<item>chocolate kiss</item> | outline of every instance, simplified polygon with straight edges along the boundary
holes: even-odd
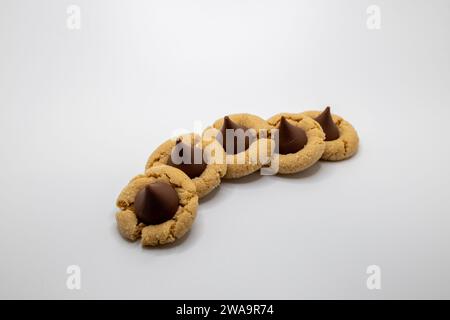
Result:
[[[332,118],[330,111],[330,107],[328,106],[321,114],[314,119],[315,120],[320,124],[325,134],[325,141],[330,141],[338,139],[340,135],[338,127],[337,127]]]
[[[182,142],[178,138],[176,146],[173,150],[167,164],[180,170],[187,174],[191,179],[198,177],[203,173],[207,166],[203,158],[203,150],[191,144],[190,146]],[[189,163],[185,163],[184,150],[188,150],[190,147],[190,155],[185,155],[189,158]],[[182,159],[182,162],[179,164],[175,164],[171,159],[177,159],[178,157]]]
[[[242,138],[238,140],[238,133],[235,132],[234,141],[234,148],[227,148],[226,134],[226,130],[230,129],[235,130],[242,129],[245,134],[248,128],[244,126],[239,125],[234,122],[227,116],[225,116],[222,127],[220,130],[221,134],[217,134],[217,139],[222,145],[228,154],[237,154],[244,151],[248,149],[250,144],[250,139],[249,135],[245,135],[244,142],[244,146],[239,146],[237,141],[242,141]]]
[[[147,225],[156,225],[171,219],[174,216],[178,209],[179,203],[179,198],[177,193],[173,187],[170,184],[162,182],[155,182],[148,185],[137,193],[134,204],[136,214],[139,220],[140,221]]]
[[[279,129],[279,154],[286,154],[295,153],[301,150],[307,143],[308,139],[304,130],[303,129],[289,123],[283,115],[280,120]]]

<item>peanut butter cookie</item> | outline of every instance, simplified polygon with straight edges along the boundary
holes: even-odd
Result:
[[[229,179],[239,178],[250,174],[258,170],[269,162],[273,146],[268,136],[270,127],[268,123],[258,116],[243,113],[230,115],[218,120],[209,128],[204,133],[208,132],[207,136],[211,136],[211,131],[215,134],[217,139],[224,149],[226,153],[226,157],[227,171],[224,178]]]
[[[308,111],[300,113],[316,120],[321,126],[325,134],[325,150],[322,156],[321,160],[336,161],[343,160],[351,157],[357,152],[359,143],[359,138],[357,133],[351,124],[338,115],[331,114],[329,106],[323,112],[317,111]]]
[[[121,209],[116,215],[119,232],[127,239],[134,241],[140,238],[143,246],[156,246],[170,243],[182,237],[191,227],[196,216],[198,204],[198,198],[193,181],[182,171],[167,165],[160,165],[148,169],[144,175],[139,175],[132,179],[120,194],[116,202],[117,206]]]
[[[272,139],[278,144],[271,161],[278,161],[278,173],[283,174],[290,174],[302,171],[310,167],[320,159],[325,149],[325,144],[324,140],[325,136],[320,126],[317,122],[306,116],[300,114],[286,113],[280,113],[270,118],[267,122],[272,126],[271,135]]]

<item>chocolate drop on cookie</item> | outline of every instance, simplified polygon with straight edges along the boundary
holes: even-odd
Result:
[[[307,143],[308,139],[305,132],[302,128],[296,126],[289,123],[284,116],[282,116],[280,122],[278,129],[279,129],[279,154],[283,154],[283,155],[297,152],[304,148]]]
[[[187,145],[178,138],[177,143],[170,156],[167,164],[180,170],[187,174],[191,179],[198,177],[203,173],[207,166],[203,158],[203,150],[193,145]],[[178,158],[182,159],[181,163],[177,164],[172,161]],[[189,154],[184,157],[184,150],[190,150],[190,156]]]
[[[178,209],[179,203],[179,198],[177,192],[170,184],[162,182],[155,182],[148,185],[137,193],[134,204],[136,214],[140,222],[142,222],[147,225],[156,225],[169,220],[174,216]]]
[[[244,144],[240,143],[240,146],[238,142],[243,140],[238,138],[238,133],[242,131],[235,132],[234,139],[234,148],[227,148],[227,139],[226,134],[227,130],[235,130],[242,129],[244,135],[248,129],[247,127],[239,125],[234,122],[227,116],[225,116],[222,127],[220,130],[221,134],[217,134],[217,140],[221,143],[227,154],[237,154],[244,151],[248,149],[250,144],[250,138],[248,134],[245,135],[244,140]]]
[[[340,135],[338,127],[337,127],[332,118],[330,111],[330,107],[328,106],[321,114],[314,119],[316,121],[320,124],[325,134],[325,141],[330,141],[338,139]]]

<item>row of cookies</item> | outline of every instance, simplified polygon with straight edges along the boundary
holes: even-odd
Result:
[[[352,125],[339,116],[331,114],[329,106],[323,111],[309,111],[301,113],[280,113],[266,120],[252,114],[238,114],[230,115],[216,121],[200,135],[190,134],[166,141],[151,154],[145,166],[145,173],[134,177],[121,192],[116,203],[120,210],[116,215],[119,230],[123,237],[133,241],[141,238],[142,245],[155,246],[170,243],[180,238],[190,229],[196,216],[198,200],[220,185],[222,179],[236,179],[253,173],[259,170],[265,170],[266,174],[291,174],[307,169],[319,160],[336,161],[346,159],[355,154],[358,148],[359,138]]]

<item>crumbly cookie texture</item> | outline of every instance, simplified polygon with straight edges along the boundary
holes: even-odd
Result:
[[[180,137],[187,144],[193,143],[198,147],[206,152],[204,154],[206,158],[207,166],[203,173],[198,177],[192,179],[195,185],[199,199],[202,198],[208,194],[213,190],[220,185],[222,177],[226,174],[227,168],[224,157],[225,157],[225,153],[221,145],[214,139],[201,139],[197,134],[190,134]],[[158,147],[150,156],[145,166],[146,170],[152,167],[167,164],[173,149],[176,145],[176,139],[169,139]]]
[[[259,130],[266,131],[267,135],[269,134],[270,126],[265,120],[255,115],[245,113],[228,115],[232,121],[241,126],[256,130],[257,135],[257,139],[250,145],[248,149],[240,153],[234,155],[226,154],[227,171],[223,179],[234,179],[249,175],[259,170],[262,166],[267,164],[270,160],[274,146],[271,144],[271,140],[261,135]],[[211,127],[219,132],[222,127],[224,119],[222,118],[215,121]],[[212,129],[211,128],[207,128],[205,132]]]
[[[310,167],[320,159],[325,149],[325,135],[319,124],[308,116],[290,113],[280,113],[268,119],[267,122],[274,128],[278,127],[282,116],[284,116],[290,124],[294,125],[303,129],[307,136],[308,140],[306,144],[302,149],[295,153],[289,154],[279,154],[281,155],[274,154],[272,161],[279,161],[279,166],[278,173],[283,174],[293,174],[304,170]]]
[[[333,114],[332,118],[339,130],[340,135],[338,139],[330,141],[325,141],[325,150],[321,158],[322,160],[333,161],[337,161],[346,159],[351,157],[357,152],[359,143],[359,139],[358,135],[356,131],[351,124],[338,115]],[[300,114],[313,118],[317,117],[322,111],[307,111]]]
[[[116,215],[116,219],[119,231],[124,238],[134,241],[140,238],[143,246],[156,246],[170,243],[182,237],[191,227],[195,219],[198,205],[198,197],[195,186],[192,180],[180,170],[166,165],[159,165],[146,170],[145,175],[139,175],[132,179],[119,195],[116,204],[121,209]],[[173,218],[158,225],[146,225],[138,221],[137,217],[134,210],[134,200],[139,191],[147,185],[157,181],[165,182],[171,184],[178,194],[179,200],[179,206],[177,211]]]
[[[227,179],[234,179],[246,176],[252,173],[257,171],[264,165],[268,164],[272,155],[274,147],[271,140],[266,138],[262,139],[258,139],[253,143],[249,147],[246,151],[235,155],[226,155],[227,167],[227,172],[224,178]]]

